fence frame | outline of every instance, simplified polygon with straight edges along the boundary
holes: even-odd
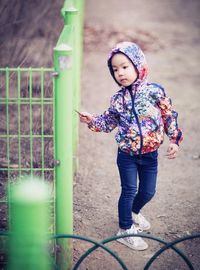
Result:
[[[83,12],[84,0],[65,0],[61,13],[64,20],[64,26],[54,51],[55,84],[55,144],[57,165],[56,170],[56,234],[73,234],[73,176],[77,169],[78,165],[77,151],[78,149],[78,138],[79,134],[78,129],[79,120],[75,110],[79,110],[80,96],[80,80],[82,56],[82,43],[83,39],[82,35],[83,27]],[[57,245],[63,250],[57,254],[57,262],[61,269],[62,270],[71,268],[72,260],[72,240],[64,241],[61,239],[57,239]]]
[[[11,204],[9,199],[11,194],[11,191],[16,182],[16,178],[22,179],[25,175],[29,174],[32,176],[39,173],[41,178],[45,178],[46,173],[51,175],[50,178],[54,180],[52,181],[51,196],[49,202],[54,216],[55,214],[55,178],[54,155],[52,151],[51,162],[46,165],[45,158],[46,157],[44,148],[45,144],[45,140],[50,140],[55,146],[54,117],[54,79],[52,76],[53,68],[39,68],[25,67],[7,68],[0,68],[2,88],[3,88],[2,94],[0,97],[0,106],[5,106],[5,112],[4,116],[6,122],[4,131],[0,133],[0,138],[5,145],[6,148],[5,155],[1,161],[0,172],[5,173],[6,182],[5,187],[7,186],[7,196],[5,193],[0,200],[0,205],[6,209],[7,217],[7,222],[9,230],[12,230],[13,226],[11,223],[13,218],[11,215]],[[45,106],[49,107],[52,113],[51,129],[49,133],[45,134],[45,119],[44,114],[45,110]],[[37,119],[40,126],[39,130],[33,132],[34,114],[34,106],[38,107],[40,111],[38,119]],[[40,159],[38,166],[35,166],[34,161],[34,143],[39,142],[38,148],[40,153]],[[25,149],[23,144],[27,140],[29,147],[29,152],[26,156],[29,164],[24,164],[23,157]],[[11,145],[14,140],[17,146],[15,150],[16,158],[15,163],[11,154],[13,148]],[[47,228],[52,232],[55,231],[55,217],[51,221],[51,227]],[[1,251],[5,250],[7,243],[1,238],[3,246]],[[30,110],[28,112],[23,114],[23,105]],[[37,86],[40,92],[34,94],[34,87]],[[27,131],[24,131],[22,123],[26,122]],[[15,108],[15,114],[12,120],[11,117],[13,108]],[[14,128],[10,126],[11,120],[15,122]],[[23,118],[29,116],[29,122]],[[50,80],[45,81],[47,75]],[[35,84],[35,78],[37,78],[37,84]],[[26,92],[24,97],[23,88]],[[13,77],[15,78],[13,83]]]
[[[0,104],[6,104],[7,132],[6,136],[8,145],[11,137],[9,134],[9,123],[8,119],[9,109],[9,102],[15,102],[10,100],[8,95],[9,89],[9,76],[10,72],[17,72],[18,80],[18,93],[20,93],[20,76],[21,72],[28,72],[29,76],[30,96],[28,102],[30,105],[30,117],[32,114],[32,105],[34,101],[31,98],[33,81],[32,80],[32,72],[41,72],[41,92],[42,92],[44,80],[43,73],[47,71],[52,72],[54,85],[54,97],[53,103],[54,109],[54,145],[55,151],[54,162],[55,168],[49,168],[55,172],[54,179],[56,182],[56,222],[55,226],[56,233],[73,234],[73,178],[78,166],[78,160],[77,156],[78,146],[78,138],[79,134],[78,129],[79,120],[77,115],[74,110],[79,110],[80,96],[80,80],[81,71],[83,40],[83,22],[84,0],[65,0],[61,11],[64,21],[64,26],[54,50],[54,68],[23,68],[19,67],[15,68],[1,68],[0,72],[6,72],[6,97],[0,100]],[[57,259],[60,269],[69,269],[72,261],[72,251],[71,240],[67,241],[58,240],[58,244],[63,252],[57,254]],[[35,170],[32,165],[32,138],[34,137],[32,133],[32,121],[30,121],[30,135],[30,148],[31,164],[30,168],[22,168],[20,162],[18,168],[21,177],[23,170],[29,170],[32,176]],[[7,151],[7,165],[8,177],[12,168],[9,156],[9,145]],[[19,94],[16,103],[20,111],[20,106],[23,102]],[[44,98],[42,95],[41,101],[36,101],[43,107]],[[44,176],[44,171],[48,168],[44,168],[44,162],[42,162],[42,176]],[[43,135],[43,123],[41,134],[43,140],[47,135]],[[14,136],[19,139],[20,146],[20,133]],[[18,125],[18,132],[20,129],[20,122]],[[19,145],[19,152],[21,149]],[[19,160],[21,159],[19,153]],[[6,170],[1,168],[0,170]]]
[[[71,265],[71,269],[75,270],[79,269],[79,267],[88,256],[97,249],[100,248],[102,249],[112,256],[121,267],[121,268],[125,270],[129,270],[127,266],[121,258],[111,248],[106,246],[106,244],[110,243],[118,239],[127,237],[126,235],[120,236],[112,236],[101,241],[97,241],[93,239],[83,236],[79,235],[61,234],[50,236],[50,240],[65,239],[74,239],[84,241],[93,244],[93,246],[83,253],[75,263],[73,267]],[[167,241],[150,234],[141,233],[137,234],[130,234],[130,236],[139,237],[155,241],[164,245],[155,252],[146,263],[143,270],[148,270],[154,261],[164,252],[169,249],[170,249],[177,253],[180,257],[183,260],[190,270],[194,270],[194,267],[191,261],[181,249],[176,247],[175,245],[182,242],[195,239],[200,238],[200,233],[196,233],[191,235],[187,235],[182,237],[179,237],[172,241]],[[7,232],[0,231],[0,236],[8,237],[11,235]],[[54,269],[58,270],[62,269],[56,263]]]

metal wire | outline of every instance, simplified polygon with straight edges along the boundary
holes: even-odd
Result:
[[[122,269],[127,270],[129,269],[127,267],[121,258],[114,252],[109,248],[107,247],[103,244],[87,237],[76,235],[60,234],[58,235],[56,235],[52,237],[56,239],[63,238],[69,238],[82,240],[93,244],[95,245],[95,249],[99,247],[100,247],[107,252],[116,259],[117,262],[121,265]],[[76,265],[74,266],[73,270],[77,269],[80,264],[76,266]],[[88,256],[91,252],[87,255]]]
[[[175,240],[166,244],[167,245],[163,247],[154,254],[147,263],[144,268],[144,270],[148,270],[151,265],[156,258],[161,254],[168,249],[174,249],[174,245],[178,244],[179,243],[187,240],[196,238],[200,238],[200,233],[198,233],[196,234],[188,236],[185,236],[181,238]],[[187,263],[190,268],[190,269],[194,269],[194,268],[191,263],[189,259],[186,257],[187,259]],[[183,258],[183,256],[180,253],[179,255]]]
[[[94,251],[98,248],[101,248],[110,254],[119,264],[122,268],[122,269],[129,270],[124,262],[113,250],[104,245],[118,239],[127,237],[127,235],[119,236],[113,236],[104,240],[100,242],[84,236],[65,234],[59,234],[57,235],[50,236],[50,239],[64,239],[62,238],[71,239],[76,239],[88,242],[94,244],[94,246],[86,251],[79,259],[76,263],[73,268],[73,270],[77,270],[87,256],[88,256]],[[149,239],[156,241],[165,245],[157,251],[156,251],[154,255],[149,259],[144,268],[144,270],[148,270],[149,268],[152,264],[157,258],[161,254],[168,249],[172,249],[173,250],[184,260],[188,267],[188,269],[194,270],[194,268],[191,262],[181,250],[173,246],[181,242],[194,239],[196,238],[200,238],[200,233],[192,234],[194,235],[184,236],[182,237],[170,242],[165,241],[159,238],[152,235],[140,233],[141,234],[130,234],[129,237],[132,236],[137,237],[141,237]],[[9,232],[1,231],[0,232],[0,236],[9,236],[10,234]],[[57,265],[54,265],[55,269],[57,270],[59,269]]]
[[[136,237],[140,237],[150,239],[159,242],[163,244],[168,245],[169,243],[157,237],[147,234],[140,233],[138,234],[130,234],[129,237],[133,236]],[[80,265],[86,257],[98,248],[99,247],[95,246],[86,251],[79,259],[75,265],[73,269],[73,270],[77,270]],[[189,269],[194,270],[194,269],[190,261],[182,251],[179,251],[181,250],[177,248],[172,245],[171,248],[172,249],[185,261],[189,268]],[[101,242],[102,244],[106,244],[110,242],[114,241],[121,238],[126,238],[127,236],[128,235],[125,235],[121,236],[113,236],[102,241]],[[147,270],[148,268],[144,269]]]
[[[0,204],[5,204],[7,209],[9,208],[8,201],[10,186],[16,178],[20,178],[25,174],[36,175],[48,180],[52,180],[54,188],[55,173],[54,154],[55,137],[54,130],[54,79],[51,75],[55,68],[10,68],[6,68],[0,68],[0,79],[1,83],[0,90],[0,103],[2,120],[0,124],[0,139],[1,149],[0,172],[7,182],[7,195],[4,189],[1,193]],[[51,154],[47,153],[48,149],[46,145],[50,141],[52,145]],[[9,226],[10,217],[8,217],[6,226]],[[50,110],[52,119],[47,114]],[[55,229],[55,217],[53,223]],[[55,199],[53,201],[55,210]]]

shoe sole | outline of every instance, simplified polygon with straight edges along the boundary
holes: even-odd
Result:
[[[119,242],[122,244],[123,244],[128,247],[134,250],[139,251],[143,251],[147,249],[148,247],[148,246],[147,242],[145,247],[135,247],[127,242],[122,238],[115,240]]]
[[[150,230],[151,226],[151,225],[148,227],[144,228],[140,227],[138,223],[133,222],[133,223],[135,226],[143,231],[147,231]]]

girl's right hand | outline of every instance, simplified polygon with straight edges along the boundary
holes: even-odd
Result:
[[[92,114],[91,114],[87,112],[82,112],[79,114],[80,120],[82,123],[85,123],[89,124],[93,119],[93,118]]]

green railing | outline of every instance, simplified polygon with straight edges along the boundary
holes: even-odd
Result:
[[[50,186],[41,179],[29,176],[18,180],[15,185],[12,185],[9,194],[9,200],[11,220],[10,232],[8,233],[0,231],[0,239],[8,237],[7,242],[8,250],[7,254],[8,262],[8,270],[30,270],[71,269],[76,270],[80,268],[86,258],[99,248],[103,249],[106,252],[118,263],[121,269],[128,270],[127,266],[120,256],[107,245],[118,239],[127,237],[126,235],[120,236],[113,236],[103,240],[104,241],[97,241],[87,237],[70,234],[47,234],[50,218],[49,206],[50,190]],[[164,252],[170,249],[176,253],[180,258],[182,260],[181,269],[186,267],[191,270],[195,269],[191,259],[191,254],[187,255],[176,245],[180,243],[195,239],[200,238],[200,233],[180,237],[172,241],[168,242],[162,239],[149,234],[140,233],[136,234],[130,234],[129,237],[141,237],[158,243],[162,245],[151,256],[145,265],[143,269],[146,270],[150,269],[155,260]],[[65,258],[67,267],[64,267],[56,258],[56,250],[57,246],[53,242],[60,240],[64,241],[67,243],[69,239],[80,240],[92,244],[92,247],[85,251],[76,261],[73,266],[68,260],[68,257]],[[170,269],[174,269],[181,266],[176,265],[173,260]],[[198,266],[197,258],[195,258],[195,266]],[[198,250],[198,246],[196,244],[194,248]],[[101,269],[105,268],[104,267],[101,262]],[[134,261],[134,252],[133,254],[133,263]]]
[[[83,0],[71,1],[65,0],[61,13],[64,19],[64,26],[56,46],[54,49],[55,85],[55,145],[57,165],[56,170],[56,222],[56,234],[62,234],[64,233],[73,234],[73,177],[74,173],[77,168],[77,157],[76,159],[78,140],[78,117],[74,110],[79,110],[80,92],[80,78],[82,54],[82,49],[83,13],[83,9],[84,5]],[[57,256],[57,260],[62,267],[61,269],[65,269],[70,267],[69,261],[72,261],[71,246],[71,242],[58,239],[56,244],[61,248],[62,252],[58,252]]]
[[[54,181],[55,177],[54,158],[54,143],[55,139],[54,132],[54,80],[51,75],[53,68],[0,68],[0,104],[1,112],[0,135],[0,151],[1,155],[0,164],[0,177],[3,184],[1,188],[0,199],[0,207],[5,213],[5,219],[1,224],[1,228],[7,229],[10,219],[6,220],[9,213],[7,204],[8,200],[5,190],[15,181],[15,179],[27,174],[38,176],[50,181],[52,186],[52,202],[54,205]]]
[[[171,249],[172,250],[183,260],[184,264],[184,266],[187,266],[187,269],[194,270],[196,270],[193,265],[190,259],[181,249],[174,246],[185,241],[200,238],[200,233],[198,233],[191,235],[180,237],[170,242],[166,241],[162,239],[149,234],[139,233],[137,234],[131,234],[128,236],[138,237],[142,237],[142,238],[151,240],[159,243],[163,245],[164,246],[157,250],[147,262],[144,267],[143,270],[149,270],[153,263],[161,254],[167,250]],[[99,248],[103,249],[105,251],[109,254],[116,260],[123,270],[128,270],[128,268],[126,264],[125,263],[116,252],[109,247],[106,246],[106,244],[110,243],[117,240],[118,239],[127,237],[126,235],[120,236],[113,236],[108,238],[101,241],[100,242],[90,238],[82,236],[76,235],[56,235],[52,237],[54,238],[52,239],[76,239],[84,241],[93,244],[93,247],[88,249],[85,253],[83,253],[71,269],[74,270],[78,270],[81,265],[86,258],[93,252]],[[175,264],[172,261],[172,265],[170,269],[177,269]],[[199,264],[198,261],[196,264],[200,265]],[[133,258],[133,263],[134,261],[134,256]],[[56,268],[54,269],[58,269],[60,268]]]
[[[51,256],[45,258],[46,267],[43,266],[44,257],[42,261],[38,261],[37,249],[44,240],[45,238],[47,243],[46,235],[35,235],[39,238],[38,243],[34,241],[32,232],[28,235],[22,232],[18,232],[17,236],[19,242],[26,242],[28,237],[28,243],[33,245],[34,248],[30,248],[30,244],[26,249],[21,248],[20,252],[15,250],[15,253],[12,252],[13,249],[11,247],[11,258],[15,257],[14,258],[14,262],[15,260],[21,268],[16,268],[16,262],[15,267],[10,269],[21,270],[26,269],[23,262],[30,261],[30,258],[38,264],[38,269],[44,270],[48,269],[52,269],[56,270],[63,269],[55,261],[54,264]],[[180,258],[184,263],[183,265],[184,269],[196,270],[199,265],[199,261],[195,263],[197,267],[194,266],[189,255],[187,255],[180,249],[175,246],[180,243],[185,243],[186,241],[200,238],[200,233],[180,237],[170,242],[166,241],[162,239],[149,234],[140,233],[138,234],[130,234],[129,237],[140,237],[154,241],[164,245],[156,251],[146,263],[143,270],[148,270],[159,256],[166,251],[170,249],[174,251]],[[106,245],[107,244],[117,240],[117,239],[127,237],[125,236],[113,236],[106,239],[100,242],[90,238],[84,236],[76,235],[63,234],[51,236],[49,239],[53,240],[62,239],[69,239],[80,240],[94,245],[89,249],[78,258],[74,265],[67,269],[77,270],[83,263],[86,258],[99,248],[103,249],[107,253],[112,256],[123,270],[129,270],[128,266],[125,263],[122,259],[116,252]],[[11,240],[13,236],[8,233],[2,232],[0,230],[0,236],[5,237],[9,237]],[[173,262],[169,269],[178,269],[176,264]],[[47,255],[47,254],[43,248],[41,253]],[[24,257],[25,260],[17,260]],[[193,257],[193,259],[198,260],[198,258]],[[134,254],[132,259],[134,263]],[[30,257],[26,257],[27,253]],[[18,256],[16,258],[16,252]],[[11,263],[12,266],[12,260]]]
[[[0,68],[0,108],[1,112],[0,133],[0,179],[1,183],[0,196],[0,230],[12,230],[12,225],[11,210],[9,202],[10,191],[16,182],[16,178],[22,178],[27,175],[42,178],[51,185],[51,196],[49,199],[51,214],[51,222],[47,232],[52,233],[56,231],[55,220],[55,169],[54,146],[55,142],[54,121],[54,103],[55,88],[54,77],[52,77],[53,68]],[[0,239],[0,253],[3,254],[6,246],[5,239]],[[26,225],[21,227],[26,229]]]
[[[73,177],[78,165],[77,151],[78,139],[78,117],[74,110],[79,110],[80,96],[80,79],[82,56],[83,22],[84,0],[65,0],[61,11],[64,21],[64,26],[54,50],[54,67],[50,68],[7,68],[0,68],[0,111],[1,115],[0,132],[0,180],[4,183],[0,193],[0,204],[1,212],[4,216],[4,220],[0,222],[0,229],[7,230],[10,226],[8,199],[4,188],[8,185],[8,191],[16,179],[26,175],[37,176],[42,178],[51,183],[51,207],[52,213],[51,232],[55,232],[59,234],[73,234]],[[71,259],[71,241],[63,241],[58,239],[57,244],[63,252],[57,254],[57,260],[62,270],[69,266]]]

